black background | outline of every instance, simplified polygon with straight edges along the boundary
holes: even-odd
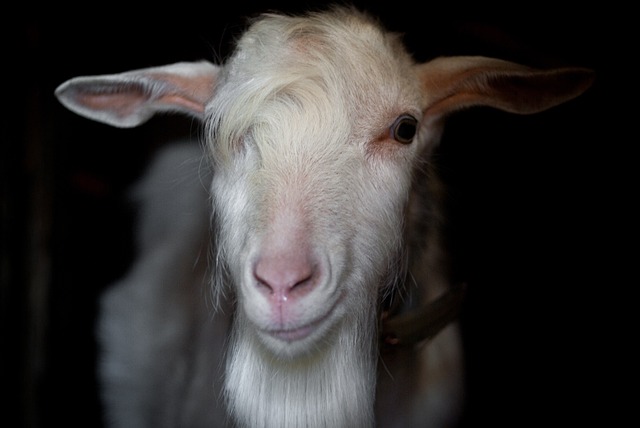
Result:
[[[569,6],[553,2],[515,2],[495,7],[485,2],[436,4],[401,0],[390,2],[353,2],[380,18],[389,29],[403,33],[409,49],[421,62],[441,55],[482,55],[499,57],[538,67],[581,66],[595,69],[598,80],[586,94],[557,108],[532,116],[516,116],[480,107],[451,116],[437,159],[449,188],[449,232],[454,251],[456,276],[470,285],[462,319],[465,343],[468,393],[462,426],[570,425],[586,422],[612,422],[625,410],[622,385],[631,381],[622,363],[627,341],[619,337],[631,282],[617,276],[634,246],[630,228],[621,227],[634,193],[628,190],[627,149],[637,137],[619,133],[622,105],[613,101],[615,84],[622,80],[622,20],[631,10],[616,9],[613,4]],[[298,12],[324,4],[316,1],[238,1],[224,6],[186,1],[144,9],[133,2],[123,4],[28,6],[3,17],[4,106],[0,160],[2,210],[1,225],[0,366],[4,427],[102,426],[95,377],[96,348],[93,336],[97,298],[102,290],[125,273],[132,260],[132,211],[124,195],[158,148],[179,135],[196,135],[197,125],[185,118],[159,117],[136,129],[120,130],[83,119],[64,109],[53,97],[54,87],[73,76],[111,73],[186,60],[224,60],[247,17],[269,10]]]

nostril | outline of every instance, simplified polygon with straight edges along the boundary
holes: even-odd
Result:
[[[294,284],[293,285],[290,289],[292,290],[297,288],[298,289],[306,287],[309,287],[313,285],[313,280],[314,276],[313,273],[313,269],[309,274],[303,277],[302,274],[300,280]]]
[[[273,294],[273,287],[263,278],[258,275],[257,271],[254,275],[255,279],[256,277],[256,282],[257,286],[270,294]]]

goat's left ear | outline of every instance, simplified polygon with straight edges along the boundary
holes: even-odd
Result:
[[[426,104],[425,120],[437,120],[451,112],[475,105],[488,106],[519,114],[526,114],[539,112],[567,101],[581,94],[590,87],[594,79],[594,71],[583,68],[562,68],[546,70],[537,70],[507,61],[484,57],[461,56],[459,57],[442,57],[416,66]]]
[[[213,94],[220,67],[205,61],[199,62],[186,62],[131,71],[119,74],[95,76],[77,77],[69,80],[59,86],[54,93],[65,107],[84,117],[118,127],[132,127],[142,124],[158,112],[179,112],[203,120],[206,103]]]

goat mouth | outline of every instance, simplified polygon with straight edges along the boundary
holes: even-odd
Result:
[[[328,322],[340,300],[339,298],[334,305],[323,315],[308,323],[294,328],[283,328],[269,329],[261,330],[268,336],[282,342],[292,343],[304,340],[314,335],[314,333],[318,332],[318,336],[322,336],[326,330],[328,330],[331,323]]]
[[[321,322],[320,320],[301,327],[290,329],[273,330],[266,332],[271,336],[282,341],[287,342],[293,342],[301,340],[311,335],[313,331],[317,328]]]

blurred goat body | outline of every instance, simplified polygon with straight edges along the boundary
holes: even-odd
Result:
[[[265,15],[254,21],[237,44],[235,53],[223,66],[204,62],[174,64],[111,75],[74,78],[58,87],[57,95],[66,107],[89,118],[125,128],[139,125],[158,112],[172,111],[191,115],[203,122],[205,152],[190,144],[171,146],[162,152],[135,193],[140,199],[139,256],[130,273],[103,296],[99,335],[104,353],[100,370],[108,417],[114,426],[219,426],[225,424],[246,427],[454,427],[462,402],[462,357],[457,325],[450,324],[428,343],[409,344],[381,355],[378,340],[382,301],[394,296],[402,302],[394,310],[400,314],[412,311],[448,291],[446,256],[438,234],[442,221],[439,185],[429,159],[448,113],[479,104],[521,114],[535,113],[575,97],[587,89],[592,79],[590,71],[577,68],[538,70],[483,56],[440,58],[418,65],[405,51],[398,36],[384,31],[374,19],[347,7],[300,16]]]

